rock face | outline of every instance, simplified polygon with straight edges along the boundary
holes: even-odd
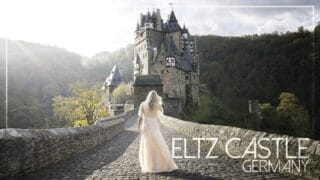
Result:
[[[94,125],[84,127],[70,128],[44,129],[37,130],[29,129],[14,129],[0,130],[0,179],[8,176],[12,176],[30,173],[35,170],[57,162],[64,159],[70,155],[73,154],[82,152],[94,147],[99,144],[112,138],[121,132],[125,129],[125,124],[124,124],[126,116],[119,116],[100,120]]]

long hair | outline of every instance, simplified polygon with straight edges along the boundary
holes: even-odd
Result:
[[[148,105],[148,106],[151,112],[152,111],[157,110],[161,108],[162,104],[162,99],[157,93],[155,90],[153,90],[149,92],[147,97],[146,100],[145,100]]]

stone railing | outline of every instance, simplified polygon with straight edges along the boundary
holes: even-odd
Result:
[[[114,120],[114,119],[118,119],[122,118],[122,119],[126,120],[130,117],[131,117],[138,112],[136,111],[138,110],[130,110],[132,111],[125,112],[121,114],[114,116],[110,117],[97,120],[94,124],[96,125],[99,124]]]
[[[174,129],[181,133],[187,137],[192,138],[218,138],[218,140],[214,150],[215,151],[226,154],[226,142],[232,138],[239,138],[241,141],[235,141],[230,144],[228,150],[231,155],[239,155],[243,154],[250,144],[253,139],[267,138],[269,139],[274,138],[278,138],[287,139],[287,146],[285,141],[280,141],[278,149],[280,153],[278,157],[276,157],[276,149],[277,151],[276,143],[269,144],[269,146],[264,144],[264,146],[270,148],[271,154],[267,159],[273,162],[281,160],[285,162],[285,161],[289,160],[285,158],[286,147],[288,147],[288,155],[296,155],[299,144],[298,139],[294,137],[290,136],[269,133],[245,129],[234,127],[214,125],[201,124],[185,121],[175,118],[167,116],[163,116],[160,121],[164,125]],[[302,143],[300,145],[307,148],[304,152],[303,156],[309,156],[309,160],[306,172],[300,171],[302,172],[295,171],[291,172],[291,173],[313,179],[320,177],[320,142],[315,140],[309,139],[305,139],[305,141],[299,141]],[[247,159],[253,159],[253,156],[246,156],[244,160]],[[211,146],[212,143],[207,142],[204,146]],[[257,147],[257,152],[265,152]]]
[[[133,111],[122,114],[118,116],[98,120],[94,125],[82,127],[72,128],[40,129],[0,129],[0,178],[20,176],[62,160],[73,154],[82,152],[94,147],[99,144],[112,138],[121,132],[125,129],[125,121],[133,112]]]

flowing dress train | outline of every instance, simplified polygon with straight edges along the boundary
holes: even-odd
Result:
[[[162,113],[160,110],[153,112],[149,111],[147,104],[148,103],[142,102],[139,108],[138,115],[142,117],[141,128],[141,132],[139,152],[139,159],[142,172],[169,172],[177,169],[177,166],[173,160],[170,152],[161,132],[160,125],[158,119]]]

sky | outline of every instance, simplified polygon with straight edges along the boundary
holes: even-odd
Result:
[[[226,0],[222,1],[214,0],[179,0],[181,1],[156,0],[87,0],[0,0],[0,37],[15,40],[21,40],[55,46],[61,47],[73,52],[90,57],[97,53],[104,51],[113,51],[134,42],[134,32],[140,13],[145,13],[157,8],[161,9],[161,15],[165,22],[172,8],[181,26],[185,24],[191,34],[204,35],[210,34],[226,36],[237,36],[255,34],[278,32],[295,31],[299,26],[303,26],[307,29],[311,30],[316,23],[320,21],[320,0]]]

